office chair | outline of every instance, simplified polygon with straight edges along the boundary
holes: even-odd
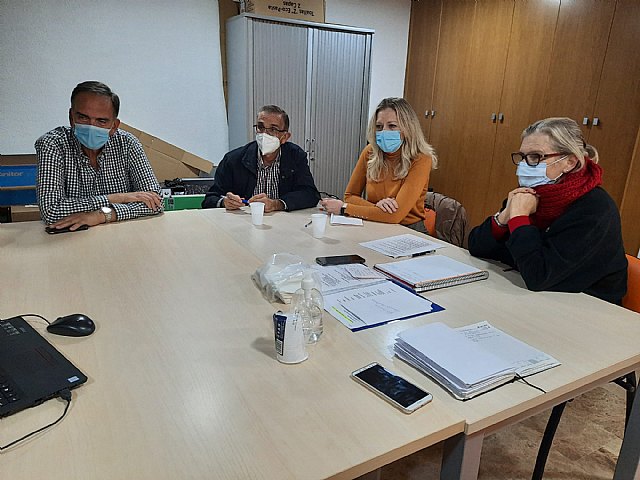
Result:
[[[640,258],[634,257],[630,255],[626,255],[628,262],[628,277],[627,292],[622,301],[622,306],[633,311],[640,313]]]
[[[425,218],[424,223],[426,230],[431,237],[436,237],[436,219],[437,215],[435,210],[425,207]]]
[[[556,430],[567,402],[564,402],[554,407],[550,416],[540,445],[532,478],[532,480],[541,480],[543,476],[546,463]],[[640,313],[640,258],[634,257],[627,254],[628,266],[628,274],[627,293],[622,300],[622,306],[633,311]],[[628,422],[633,402],[637,387],[637,384],[635,372],[631,372],[613,381],[622,387],[626,390],[626,405],[625,428]]]
[[[425,199],[425,212],[431,210],[435,212],[435,235],[429,234],[450,243],[459,246],[464,246],[467,226],[467,216],[466,211],[462,205],[456,200],[440,193],[432,192],[427,192]],[[431,232],[426,218],[425,225],[428,231]]]

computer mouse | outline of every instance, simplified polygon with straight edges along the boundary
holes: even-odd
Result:
[[[91,334],[95,331],[95,324],[88,316],[76,313],[61,317],[58,318],[47,327],[48,332],[59,335],[76,337],[87,336]]]

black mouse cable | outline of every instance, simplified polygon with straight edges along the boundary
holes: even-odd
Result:
[[[71,390],[66,389],[59,393],[59,398],[61,398],[67,402],[63,412],[59,418],[53,422],[38,429],[29,433],[18,439],[13,441],[6,445],[0,446],[0,451],[5,450],[45,430],[57,424],[64,418],[68,411],[71,401],[72,397]]]
[[[514,380],[514,381],[519,380],[523,382],[527,385],[543,393],[547,393],[547,391],[540,387],[527,381],[524,377],[519,374],[516,373]]]

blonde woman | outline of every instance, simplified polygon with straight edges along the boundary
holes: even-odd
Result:
[[[615,203],[602,187],[602,169],[598,164],[598,154],[595,148],[584,141],[581,130],[574,120],[567,118],[548,118],[534,123],[523,131],[520,151],[512,154],[520,186],[509,193],[501,209],[471,231],[468,244],[470,253],[475,256],[496,259],[518,269],[528,289],[538,291],[582,292],[619,305],[627,289],[627,262],[623,246],[619,213]]]
[[[324,199],[321,204],[330,213],[341,214],[384,223],[398,223],[426,234],[424,203],[431,169],[436,167],[437,160],[433,148],[425,141],[416,113],[404,98],[386,98],[380,102],[369,123],[367,134],[368,145],[361,153],[345,192],[344,201],[337,199]]]

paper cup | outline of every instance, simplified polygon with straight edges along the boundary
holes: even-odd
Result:
[[[312,232],[314,238],[323,238],[325,232],[327,220],[327,215],[323,213],[316,214],[311,214],[313,231]]]
[[[263,224],[264,209],[265,204],[261,202],[250,202],[250,207],[252,218],[252,224],[258,226]]]
[[[276,357],[279,362],[290,364],[300,363],[308,358],[303,334],[302,321],[297,319],[295,315],[288,315],[279,311],[273,315]]]

